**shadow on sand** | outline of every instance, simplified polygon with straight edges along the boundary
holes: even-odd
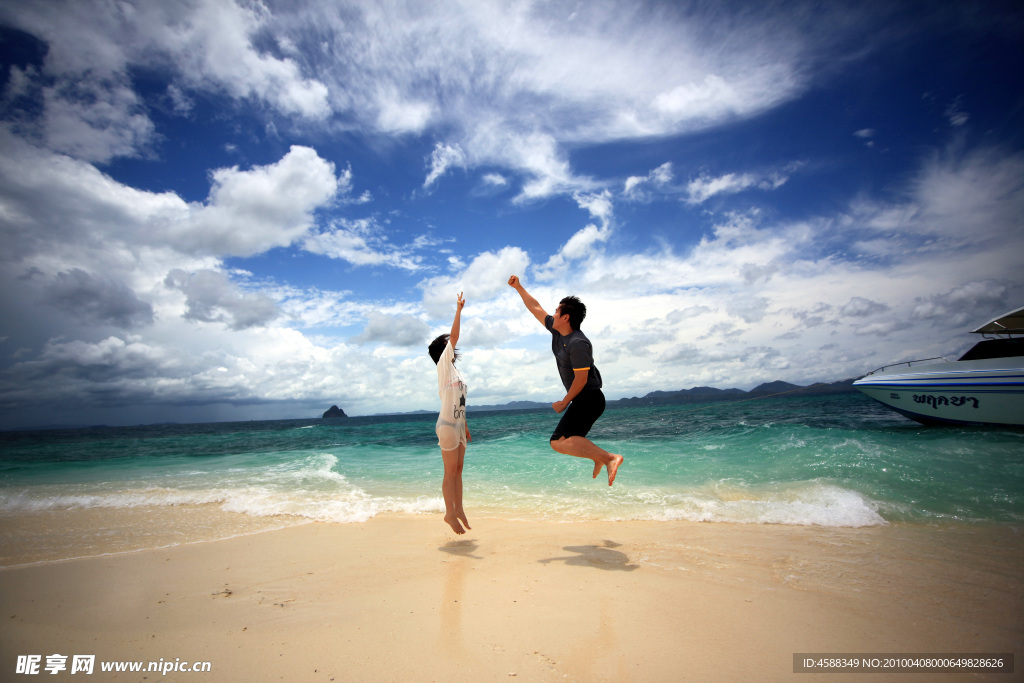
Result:
[[[571,556],[547,558],[538,561],[545,564],[556,561],[562,561],[569,565],[592,567],[605,570],[630,571],[637,569],[640,565],[632,564],[626,554],[613,548],[622,547],[614,541],[605,540],[602,545],[567,546],[562,549],[576,554]]]
[[[473,553],[478,549],[478,544],[476,540],[469,539],[465,540],[451,541],[439,547],[439,550],[453,556],[457,556],[478,559],[483,559],[483,557]]]

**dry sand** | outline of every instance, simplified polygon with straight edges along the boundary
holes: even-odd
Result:
[[[14,673],[18,655],[95,654],[97,671],[92,677],[39,674],[47,680],[192,681],[693,681],[859,680],[859,674],[793,674],[793,653],[1018,653],[1024,636],[1024,541],[1014,529],[893,525],[863,530],[677,522],[594,522],[565,524],[478,519],[467,536],[455,538],[437,517],[388,516],[350,525],[316,523],[213,542],[0,570],[0,680],[34,680]],[[99,661],[156,661],[211,662],[210,673],[99,673]],[[875,674],[870,681],[1021,680],[1021,674]]]

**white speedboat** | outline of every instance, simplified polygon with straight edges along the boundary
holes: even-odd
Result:
[[[955,361],[937,358],[905,362],[880,368],[854,382],[853,386],[867,395],[909,418],[924,424],[976,424],[1014,426],[1024,426],[1024,336],[1024,307],[999,317],[971,332],[987,336]]]

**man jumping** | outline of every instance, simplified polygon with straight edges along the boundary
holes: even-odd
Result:
[[[567,392],[564,398],[552,404],[555,413],[564,413],[550,439],[551,448],[560,453],[594,460],[593,478],[597,477],[603,467],[607,467],[609,487],[613,484],[619,467],[623,461],[623,456],[605,451],[585,437],[605,408],[605,398],[601,390],[602,384],[601,376],[593,361],[592,343],[579,328],[586,314],[586,307],[576,296],[569,296],[562,299],[552,316],[521,286],[518,276],[512,275],[507,283],[520,294],[525,306],[552,335],[552,348],[559,374]]]

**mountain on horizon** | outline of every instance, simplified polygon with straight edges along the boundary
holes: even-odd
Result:
[[[739,400],[747,398],[762,398],[774,395],[791,394],[802,396],[820,395],[857,392],[852,386],[853,378],[826,384],[819,383],[806,386],[797,385],[779,380],[760,384],[749,391],[745,391],[737,388],[722,389],[704,386],[672,391],[653,391],[641,397],[632,397],[606,401],[609,407],[666,405],[733,400]],[[550,403],[519,400],[499,405],[471,406],[467,409],[471,412],[480,411],[519,410],[550,408]]]

